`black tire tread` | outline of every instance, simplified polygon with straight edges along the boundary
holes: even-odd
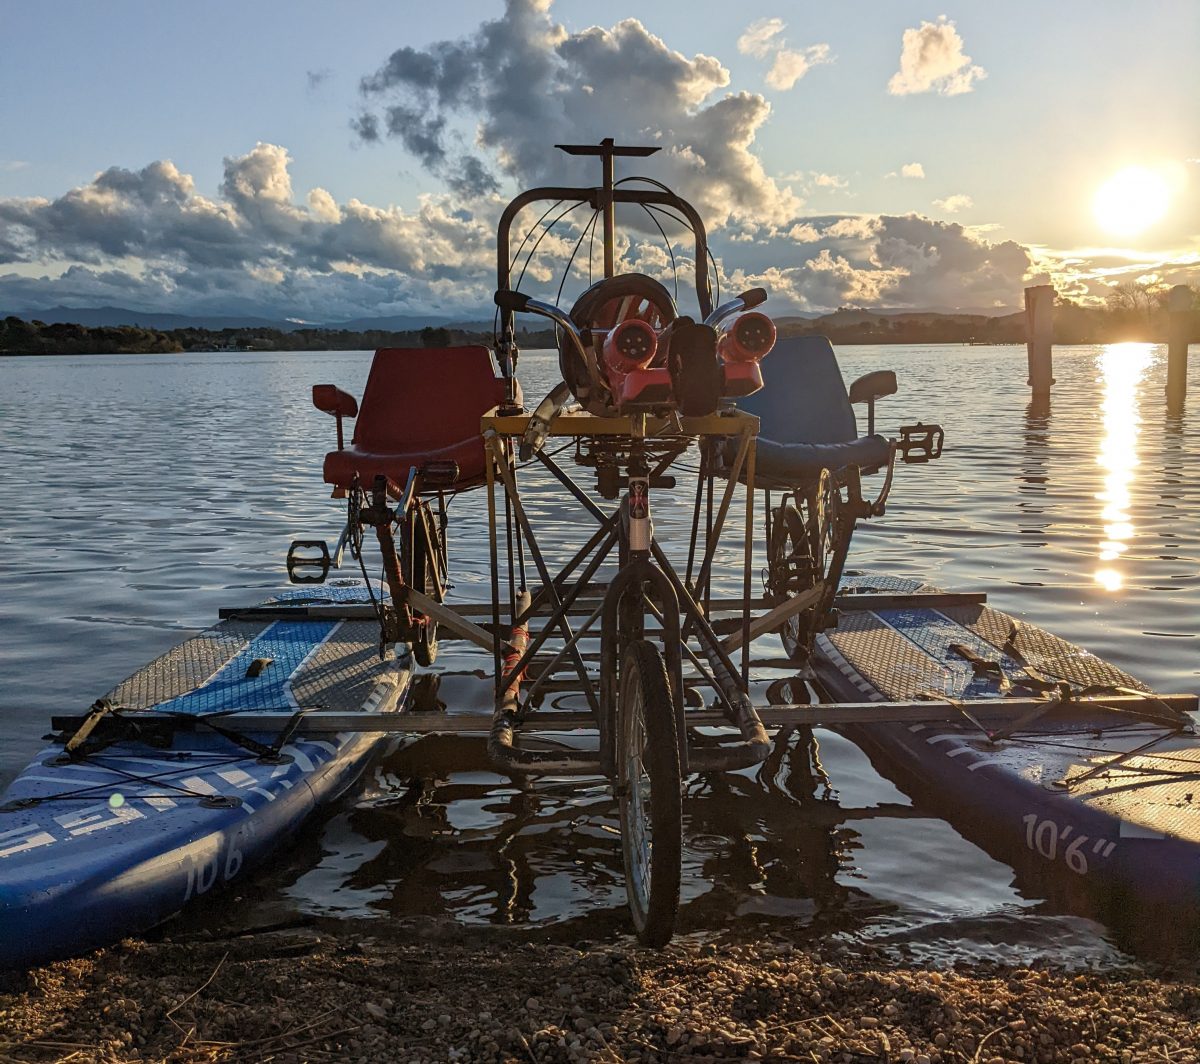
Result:
[[[630,643],[625,650],[621,668],[621,692],[631,681],[631,673],[635,671],[643,686],[646,734],[645,766],[650,779],[650,813],[653,842],[653,857],[650,870],[650,894],[644,926],[637,934],[643,945],[657,949],[664,947],[673,936],[679,905],[682,852],[682,803],[680,762],[669,677],[661,655],[653,643],[641,638]],[[625,732],[618,725],[618,743],[623,742]]]

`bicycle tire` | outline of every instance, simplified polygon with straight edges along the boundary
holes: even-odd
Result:
[[[811,540],[803,518],[793,503],[788,502],[775,509],[772,518],[772,536],[768,551],[768,570],[774,582],[787,569],[789,560],[799,555],[808,555],[811,561]],[[785,655],[790,659],[795,660],[803,655],[805,643],[801,614],[795,614],[780,625],[777,630]],[[788,595],[803,589],[788,587],[773,586],[772,591],[778,602],[784,601]]]
[[[617,764],[622,848],[629,905],[638,938],[646,947],[661,948],[669,942],[674,932],[680,897],[682,846],[682,805],[680,761],[670,684],[661,654],[651,641],[641,639],[630,642],[622,655],[617,704]]]

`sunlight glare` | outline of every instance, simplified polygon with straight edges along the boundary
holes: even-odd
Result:
[[[1104,490],[1095,497],[1103,504],[1100,516],[1104,526],[1104,539],[1098,544],[1098,560],[1108,563],[1094,572],[1095,582],[1110,593],[1121,590],[1124,579],[1122,572],[1114,563],[1120,560],[1135,534],[1130,512],[1132,499],[1131,488],[1138,464],[1137,447],[1140,420],[1137,407],[1139,385],[1151,361],[1152,345],[1140,343],[1106,344],[1098,361],[1105,394],[1101,405],[1104,428],[1097,463],[1104,471]]]
[[[1127,236],[1141,232],[1164,216],[1170,201],[1170,188],[1166,179],[1156,171],[1140,166],[1129,166],[1119,171],[1102,184],[1095,194],[1093,208],[1096,219],[1105,230],[1116,235]]]

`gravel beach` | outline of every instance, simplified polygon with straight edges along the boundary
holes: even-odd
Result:
[[[9,979],[0,991],[0,1061],[562,1061],[755,1060],[998,1064],[1007,1061],[1195,1061],[1200,1059],[1200,979],[1136,968],[1079,972],[990,965],[931,970],[861,945],[799,946],[778,938],[740,945],[685,941],[657,954],[628,945],[559,944],[515,932],[485,931],[431,921],[319,921],[313,924],[223,937],[181,936],[155,942],[135,941]]]

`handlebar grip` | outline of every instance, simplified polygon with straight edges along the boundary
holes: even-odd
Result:
[[[741,294],[739,297],[747,310],[756,307],[765,302],[768,297],[766,290],[760,287],[751,289]]]
[[[494,303],[503,310],[509,310],[515,312],[525,311],[531,298],[519,292],[510,290],[497,290],[494,294]]]

